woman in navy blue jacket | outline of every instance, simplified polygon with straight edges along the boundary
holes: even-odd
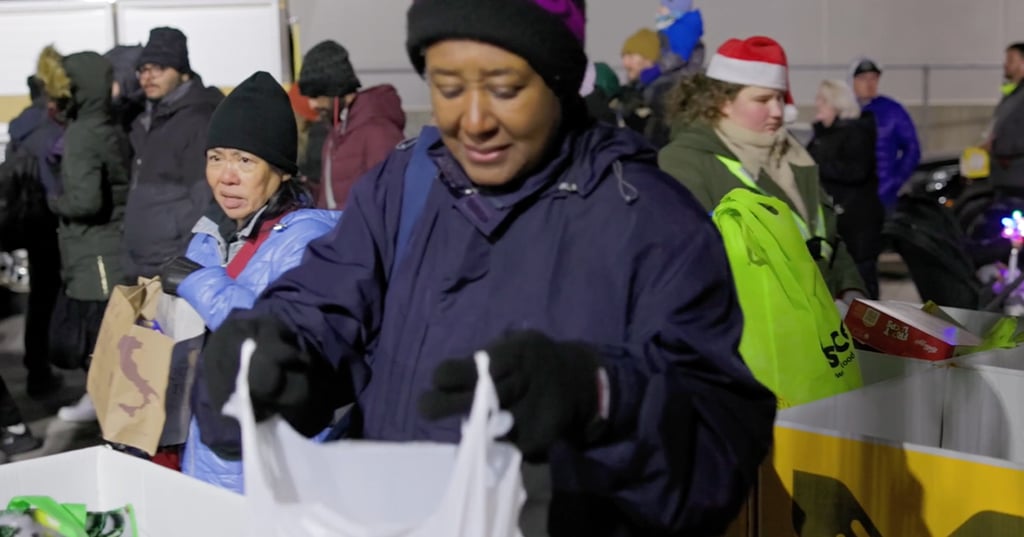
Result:
[[[293,177],[296,172],[297,138],[296,127],[287,94],[269,74],[260,72],[244,82],[222,102],[212,118],[207,143],[206,176],[216,202],[193,229],[194,236],[185,256],[177,258],[164,268],[162,278],[165,292],[182,297],[198,311],[209,330],[216,330],[232,310],[250,308],[264,289],[288,270],[300,263],[308,243],[326,233],[336,224],[340,213],[312,209],[313,199]],[[201,480],[238,492],[243,492],[241,463],[217,457],[201,440],[197,423],[193,420],[182,463],[183,472]],[[218,421],[215,436],[237,437],[237,426],[225,425]],[[198,394],[193,408],[202,418],[211,412],[204,397]]]
[[[769,447],[776,400],[756,382],[736,352],[743,323],[722,241],[706,213],[685,188],[657,168],[653,149],[634,132],[593,124],[578,93],[587,62],[583,48],[585,16],[582,0],[417,0],[409,10],[407,47],[413,64],[427,79],[438,134],[402,146],[354,187],[343,218],[332,232],[312,243],[302,264],[272,283],[250,311],[234,312],[211,337],[203,356],[207,385],[213,406],[222,405],[233,390],[241,342],[253,337],[257,344],[248,378],[256,417],[279,413],[299,431],[312,436],[331,420],[335,404],[355,401],[363,420],[362,437],[388,441],[459,441],[461,418],[469,408],[476,379],[471,353],[487,349],[500,400],[516,421],[510,437],[531,464],[523,472],[551,485],[546,489],[527,478],[526,535],[719,535],[735,516]]]

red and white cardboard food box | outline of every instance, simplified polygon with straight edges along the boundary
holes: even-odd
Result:
[[[909,304],[894,302],[883,302],[857,299],[850,307],[844,322],[852,337],[859,342],[887,354],[935,361],[952,358],[958,347],[978,346],[983,342],[978,336]]]

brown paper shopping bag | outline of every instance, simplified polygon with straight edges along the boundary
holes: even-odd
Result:
[[[158,447],[166,416],[164,400],[168,385],[173,339],[161,333],[153,322],[157,313],[157,305],[162,293],[159,280],[141,280],[138,286],[115,286],[105,312],[89,371],[87,388],[96,409],[104,440],[140,449],[152,455]]]

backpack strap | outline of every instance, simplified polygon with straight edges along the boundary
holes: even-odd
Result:
[[[389,274],[392,274],[407,252],[412,232],[422,212],[432,185],[438,174],[438,170],[428,154],[428,149],[435,143],[440,140],[440,134],[436,127],[426,126],[421,131],[412,148],[413,153],[405,171],[398,230],[395,246],[395,252]]]
[[[436,127],[426,125],[412,144],[412,155],[405,169],[398,229],[395,245],[395,252],[389,272],[389,279],[407,253],[412,232],[421,214],[432,186],[439,172],[436,166],[428,155],[428,149],[440,139],[440,134]],[[332,441],[345,438],[350,438],[362,431],[362,416],[357,404],[349,412],[322,434],[323,441]]]
[[[269,238],[273,231],[273,228],[283,219],[285,215],[281,215],[277,217],[266,221],[262,223],[257,231],[257,236],[245,240],[243,245],[235,255],[231,262],[226,267],[226,271],[229,277],[236,280],[255,255],[258,250]]]

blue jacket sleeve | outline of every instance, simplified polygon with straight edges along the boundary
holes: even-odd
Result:
[[[239,283],[228,275],[225,268],[218,266],[210,266],[198,270],[190,275],[179,285],[178,293],[199,313],[210,330],[216,330],[234,309],[250,309],[256,301],[260,289],[252,289]],[[284,232],[288,234],[288,240],[284,247],[262,255],[270,255],[271,259],[265,264],[270,270],[266,281],[272,282],[288,270],[300,264],[310,237],[317,237],[323,234],[327,227],[322,224],[309,221],[302,221],[291,226]],[[267,247],[266,243],[261,249]],[[190,258],[192,250],[190,246]]]
[[[194,235],[190,242],[186,251],[186,257],[204,267],[223,266],[224,256],[216,240],[206,235],[200,233]]]
[[[893,112],[896,116],[894,136],[896,140],[900,156],[895,168],[900,186],[908,180],[914,172],[921,159],[921,152],[915,126],[912,119],[903,107],[897,104]]]
[[[687,239],[652,242],[634,256],[636,297],[627,343],[622,349],[604,349],[604,356],[611,383],[610,429],[605,444],[568,455],[578,480],[594,479],[600,483],[581,483],[587,491],[601,490],[644,527],[656,528],[676,534],[715,535],[723,533],[738,511],[771,444],[776,401],[773,395],[755,380],[738,353],[743,320],[722,241],[710,221],[698,222],[691,217],[677,236]]]
[[[232,310],[251,308],[257,297],[255,292],[238,283],[228,275],[224,267],[207,267],[196,271],[183,280],[178,289],[179,296],[187,301],[202,317],[208,329],[216,330]]]
[[[863,109],[875,115],[876,123],[876,165],[879,183],[878,192],[880,198],[886,206],[894,205],[899,187],[893,189],[891,184],[896,181],[893,177],[894,161],[890,147],[893,142],[892,140],[894,129],[889,111],[878,105],[874,101]]]

